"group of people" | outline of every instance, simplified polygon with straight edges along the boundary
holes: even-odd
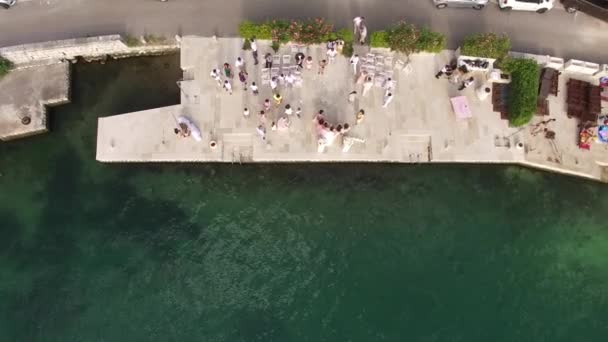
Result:
[[[436,74],[435,77],[438,79],[442,77],[446,78],[451,82],[455,84],[461,83],[460,84],[457,90],[461,91],[474,85],[475,81],[474,77],[468,76],[469,72],[468,68],[464,65],[459,67],[454,63],[444,65]]]

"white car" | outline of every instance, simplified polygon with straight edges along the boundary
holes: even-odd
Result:
[[[506,11],[510,10],[533,11],[539,13],[544,13],[552,8],[554,4],[554,0],[498,0],[499,8]]]
[[[0,7],[2,7],[6,9],[8,9],[16,3],[16,0],[0,0]]]

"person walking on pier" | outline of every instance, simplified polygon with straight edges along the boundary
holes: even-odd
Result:
[[[337,55],[335,48],[331,47],[333,48],[328,49],[326,53],[328,57],[329,61],[329,63],[334,63]]]
[[[259,90],[257,84],[256,86],[256,82],[252,82],[251,87],[251,89],[253,93],[253,95],[257,95],[256,96],[259,94]]]
[[[274,99],[276,105],[279,106],[281,103],[283,99],[281,95],[278,93],[277,93],[273,95],[273,99]]]
[[[312,56],[308,56],[306,59],[306,68],[307,70],[311,70],[313,66],[313,60]]]
[[[360,34],[359,43],[362,45],[364,45],[366,41],[367,33],[367,29],[365,25],[366,24],[362,24],[360,30]]]
[[[241,57],[237,57],[236,61],[235,62],[235,67],[239,70],[244,70],[244,66],[245,64]]]
[[[361,26],[364,22],[365,18],[361,16],[358,16],[354,18],[353,21],[354,26],[353,33],[355,35],[360,32],[360,28]]]

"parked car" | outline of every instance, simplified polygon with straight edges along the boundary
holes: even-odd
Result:
[[[608,0],[561,0],[562,3],[565,9],[568,13],[575,13],[576,11],[580,11],[587,14],[595,17],[604,21],[608,21]]]
[[[544,13],[552,8],[554,4],[554,0],[498,0],[499,7],[503,10],[513,10],[530,11],[534,11],[538,13]]]
[[[8,9],[16,3],[16,0],[0,0],[0,7],[2,7],[6,9]]]
[[[448,7],[453,7],[472,8],[478,10],[483,9],[487,4],[489,0],[433,0],[434,4],[438,9],[442,9]]]

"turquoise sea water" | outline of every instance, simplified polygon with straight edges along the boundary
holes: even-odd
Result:
[[[516,167],[485,166],[321,165],[108,165],[95,162],[96,117],[176,103],[179,95],[175,82],[180,76],[177,56],[169,56],[74,66],[73,103],[52,110],[52,133],[20,141],[0,144],[0,341],[499,341],[606,341],[608,334],[608,186]]]

